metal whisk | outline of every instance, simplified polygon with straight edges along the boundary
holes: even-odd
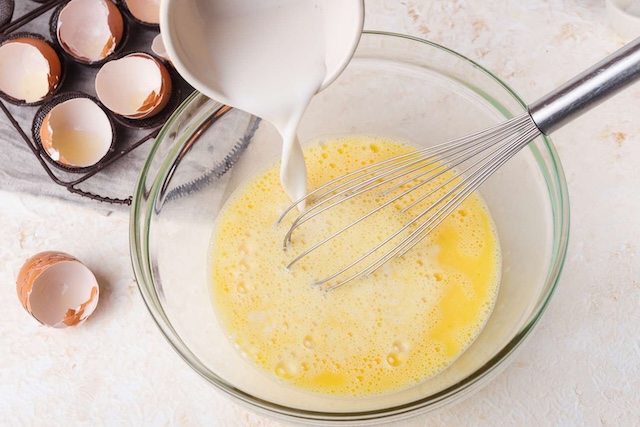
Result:
[[[379,197],[388,196],[379,206],[308,248],[294,258],[288,266],[289,268],[318,248],[362,221],[437,178],[444,181],[405,207],[402,213],[431,198],[421,211],[398,230],[367,252],[329,276],[317,281],[314,285],[321,285],[337,279],[328,289],[332,289],[374,272],[394,257],[400,257],[413,248],[443,221],[492,174],[530,142],[542,134],[548,135],[640,78],[640,37],[552,92],[530,105],[527,112],[503,123],[477,133],[370,165],[328,182],[290,205],[279,218],[278,223],[302,201],[309,201],[311,206],[294,220],[284,239],[285,249],[290,243],[294,232],[305,223],[354,197],[377,189]]]

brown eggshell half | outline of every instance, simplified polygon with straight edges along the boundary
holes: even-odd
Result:
[[[110,110],[117,114],[130,119],[141,119],[151,117],[160,112],[167,104],[171,97],[173,88],[170,73],[164,65],[151,55],[144,53],[132,53],[122,58],[110,61],[104,65],[96,75],[95,84],[96,93],[101,102]]]
[[[99,288],[95,277],[91,271],[73,256],[62,252],[52,251],[45,251],[37,254],[26,260],[19,272],[16,284],[18,297],[25,310],[42,324],[56,328],[62,328],[79,325],[84,322],[97,306],[99,295]]]
[[[75,58],[89,63],[101,61],[114,52],[122,39],[124,31],[124,22],[121,12],[110,0],[72,0],[63,7],[58,17],[56,36],[59,43],[66,52]]]
[[[56,105],[45,115],[39,130],[39,135],[42,146],[51,159],[67,167],[78,168],[93,166],[106,156],[109,151],[114,135],[108,116],[95,102],[87,98],[81,97],[67,100]]]
[[[57,53],[47,42],[35,38],[25,37],[20,37],[10,40],[0,46],[0,90],[16,100],[30,103],[40,101],[55,91],[60,83],[62,75],[62,65]],[[34,75],[34,70],[38,69],[37,64],[42,58],[48,65],[48,70],[42,69],[42,76]],[[47,82],[41,86],[45,89],[34,93],[34,88],[39,86],[33,84],[33,78]],[[37,51],[41,57],[37,57]]]

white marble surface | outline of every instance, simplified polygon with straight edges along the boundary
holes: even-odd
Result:
[[[0,411],[2,425],[223,425],[280,426],[277,422],[243,409],[203,381],[168,346],[147,311],[135,283],[128,252],[128,215],[89,209],[48,199],[0,192]],[[397,424],[402,426],[499,425],[529,426],[548,425],[624,426],[640,425],[640,84],[558,132],[553,136],[566,172],[571,199],[572,233],[566,265],[559,287],[539,327],[512,364],[499,377],[471,398],[441,411]],[[534,0],[450,1],[367,0],[366,28],[400,32],[430,39],[472,58],[502,78],[529,102],[621,46],[625,41],[608,27],[603,0]],[[91,318],[77,329],[55,330],[40,326],[22,309],[15,294],[15,279],[23,260],[41,250],[63,250],[83,260],[96,274],[101,286],[100,304]]]

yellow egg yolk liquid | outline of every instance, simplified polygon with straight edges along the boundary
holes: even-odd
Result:
[[[353,234],[334,239],[287,270],[286,266],[300,252],[344,225],[342,218],[357,218],[380,204],[373,196],[342,203],[337,210],[324,213],[318,221],[305,224],[295,233],[290,247],[283,250],[283,238],[297,212],[290,214],[281,225],[276,225],[277,218],[290,203],[279,182],[279,165],[274,165],[234,192],[220,214],[212,238],[210,254],[213,305],[220,321],[235,346],[245,358],[276,379],[305,390],[329,395],[357,397],[383,394],[413,386],[441,372],[468,348],[481,331],[493,308],[499,285],[501,266],[500,248],[492,220],[483,200],[474,193],[425,239],[400,259],[393,259],[373,274],[327,292],[311,283],[342,268],[349,253],[362,254],[401,227],[415,212],[400,213],[400,209],[392,209],[390,214],[373,215]],[[365,165],[414,150],[410,145],[381,138],[359,136],[333,139],[307,147],[305,153],[310,189]],[[427,193],[427,187],[414,192]]]

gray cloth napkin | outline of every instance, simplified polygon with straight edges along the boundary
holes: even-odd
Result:
[[[99,209],[116,210],[129,210],[128,206],[96,201],[70,192],[63,186],[57,184],[50,178],[45,169],[23,139],[20,133],[11,123],[7,115],[0,110],[0,188],[9,191],[51,196],[72,202],[86,204]],[[151,139],[76,187],[81,190],[111,198],[126,199],[131,195],[145,159],[154,141]],[[61,91],[81,91],[95,97],[94,78],[99,68],[78,64],[66,58],[66,72]],[[129,19],[129,36],[122,53],[137,51],[150,51],[151,40],[158,34],[157,30],[133,23]],[[1,100],[14,118],[25,135],[32,141],[32,123],[39,106],[17,106]],[[153,130],[145,130],[131,129],[116,123],[116,150],[127,149],[133,143],[150,134]],[[30,32],[39,34],[51,41],[49,22],[55,7],[13,32]],[[13,22],[42,4],[33,1],[23,0],[16,3],[16,9],[13,15]],[[58,179],[67,182],[80,178],[82,174],[69,173],[58,169],[47,162],[48,167]],[[193,89],[187,85],[178,76],[177,85],[181,91],[175,105],[185,98]]]

